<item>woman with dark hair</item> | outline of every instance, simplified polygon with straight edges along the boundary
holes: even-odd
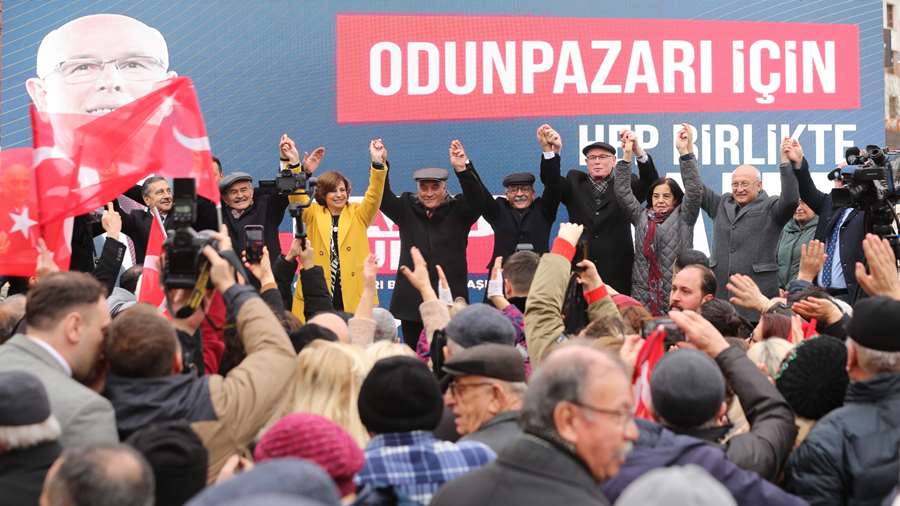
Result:
[[[632,296],[645,305],[653,315],[661,315],[667,311],[671,287],[673,266],[678,254],[693,247],[693,229],[699,215],[703,190],[696,159],[692,151],[693,143],[693,132],[687,124],[683,124],[681,129],[676,135],[675,143],[680,155],[680,169],[687,193],[683,192],[677,182],[670,178],[661,178],[651,184],[646,206],[642,206],[631,190],[630,179],[634,133],[626,132],[622,138],[624,158],[615,165],[614,190],[620,206],[624,209],[635,229],[635,253],[632,274]]]
[[[331,295],[334,308],[339,311],[355,312],[363,290],[364,280],[362,274],[363,265],[370,252],[367,231],[374,219],[381,203],[387,171],[374,165],[381,162],[386,154],[380,139],[370,141],[369,149],[372,162],[369,184],[361,202],[350,202],[351,185],[348,179],[338,171],[328,171],[318,176],[318,182],[311,204],[303,213],[303,221],[307,230],[308,244],[313,250],[316,265],[321,266]],[[283,160],[292,161],[299,159],[297,148],[289,137],[283,136],[281,142],[281,155]],[[304,318],[302,289],[298,285],[295,289],[292,311],[298,318]]]

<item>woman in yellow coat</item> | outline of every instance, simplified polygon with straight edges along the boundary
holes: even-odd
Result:
[[[367,230],[373,221],[380,206],[387,170],[373,165],[370,169],[369,184],[361,202],[353,203],[349,201],[351,186],[349,180],[338,171],[327,171],[318,176],[318,183],[310,206],[303,211],[303,220],[306,226],[309,247],[314,248],[315,264],[322,267],[335,309],[353,313],[359,302],[363,287],[362,267],[370,251]],[[293,169],[299,161],[299,153],[293,141],[285,135],[281,140],[281,159]],[[292,312],[303,321],[303,303],[302,290],[298,280],[294,293]],[[379,138],[370,142],[370,153],[373,160],[382,161],[384,148]],[[310,158],[321,158],[325,150],[316,150]]]

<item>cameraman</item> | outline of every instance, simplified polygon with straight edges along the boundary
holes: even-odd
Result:
[[[858,297],[859,289],[854,270],[856,263],[863,261],[864,255],[862,245],[865,234],[865,212],[851,207],[835,207],[831,194],[819,191],[812,180],[807,160],[803,157],[799,166],[794,165],[794,174],[798,182],[800,198],[820,217],[813,237],[826,244],[826,264],[815,280],[818,285],[826,289],[830,295],[852,305]],[[835,188],[843,188],[843,183],[838,175],[833,179]],[[798,150],[802,156],[802,148],[797,140],[793,140],[793,149]]]
[[[243,452],[275,410],[281,395],[294,373],[296,355],[285,332],[275,316],[253,289],[235,280],[235,268],[223,256],[232,246],[223,230],[213,236],[218,242],[219,253],[207,244],[201,252],[210,262],[209,278],[213,286],[224,297],[229,313],[234,315],[237,331],[247,355],[225,378],[216,374],[200,377],[180,373],[184,366],[179,350],[176,328],[197,331],[212,293],[208,293],[200,307],[189,317],[169,321],[154,308],[141,304],[122,312],[110,327],[104,348],[110,367],[105,394],[115,407],[118,430],[123,437],[148,424],[185,419],[201,439],[209,454],[208,477],[213,480],[230,455]],[[182,289],[168,289],[167,296],[173,313],[178,313],[189,295]]]

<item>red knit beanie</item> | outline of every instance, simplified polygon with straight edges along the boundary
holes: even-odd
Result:
[[[321,416],[307,413],[292,413],[281,419],[264,434],[255,448],[254,457],[257,462],[284,457],[295,457],[309,460],[317,464],[327,472],[335,482],[343,497],[355,491],[353,479],[364,463],[364,454],[357,444],[345,430],[330,420]]]

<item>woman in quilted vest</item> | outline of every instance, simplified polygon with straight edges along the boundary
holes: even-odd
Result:
[[[635,254],[632,275],[632,296],[644,304],[653,315],[662,315],[668,311],[673,265],[678,254],[693,247],[693,229],[699,215],[703,191],[696,158],[693,153],[693,132],[687,124],[682,124],[682,128],[676,135],[675,143],[680,155],[680,169],[686,192],[671,178],[663,177],[651,184],[646,206],[642,206],[632,192],[630,184],[631,163],[634,156],[635,136],[631,131],[622,134],[623,159],[618,162],[615,169],[614,188],[619,204],[625,211],[634,227]]]

